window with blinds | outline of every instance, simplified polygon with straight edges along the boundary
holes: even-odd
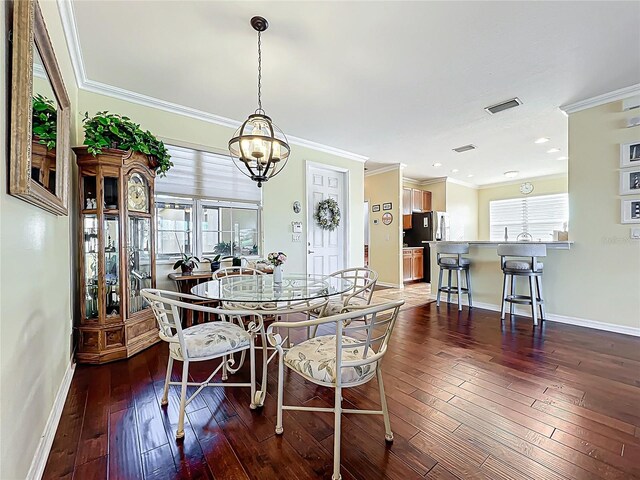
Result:
[[[183,251],[201,257],[258,255],[261,235],[261,191],[252,180],[240,172],[229,157],[187,148],[167,145],[173,165],[166,177],[156,178],[157,260],[162,261],[174,261]]]
[[[490,241],[504,241],[506,227],[509,240],[515,240],[520,233],[529,233],[533,240],[549,241],[553,240],[553,230],[563,230],[569,219],[568,193],[490,201]]]

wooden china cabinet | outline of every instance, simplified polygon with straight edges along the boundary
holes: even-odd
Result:
[[[79,246],[80,320],[77,326],[77,361],[85,363],[102,363],[129,357],[159,341],[157,325],[152,312],[141,296],[141,289],[155,287],[154,169],[146,155],[113,149],[105,150],[98,157],[88,153],[86,147],[75,148],[79,170]]]

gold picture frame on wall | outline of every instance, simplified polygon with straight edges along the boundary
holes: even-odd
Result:
[[[9,174],[9,193],[56,215],[68,215],[70,136],[70,102],[40,8],[36,0],[15,0],[13,4],[11,95],[11,116]]]

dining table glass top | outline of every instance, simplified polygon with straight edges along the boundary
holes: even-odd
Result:
[[[297,274],[284,274],[281,283],[275,283],[273,275],[235,275],[200,283],[191,289],[191,294],[211,300],[217,300],[225,302],[250,302],[261,303],[298,301],[319,299],[342,294],[353,288],[353,282],[342,278]]]

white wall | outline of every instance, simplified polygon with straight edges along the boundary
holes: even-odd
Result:
[[[74,220],[74,196],[70,198],[70,217],[58,217],[7,194],[8,134],[9,122],[7,97],[10,83],[7,69],[10,53],[7,43],[7,3],[3,2],[0,11],[2,29],[3,87],[0,92],[0,158],[1,189],[0,194],[0,378],[0,477],[4,480],[25,478],[49,416],[57,393],[70,362],[70,340],[73,310],[72,287],[74,281],[72,247]],[[70,99],[73,111],[77,111],[77,90],[55,2],[39,2],[41,7]],[[72,129],[72,144],[76,140],[74,115]],[[70,177],[75,177],[75,170],[71,168]],[[69,191],[75,191],[73,182]]]

